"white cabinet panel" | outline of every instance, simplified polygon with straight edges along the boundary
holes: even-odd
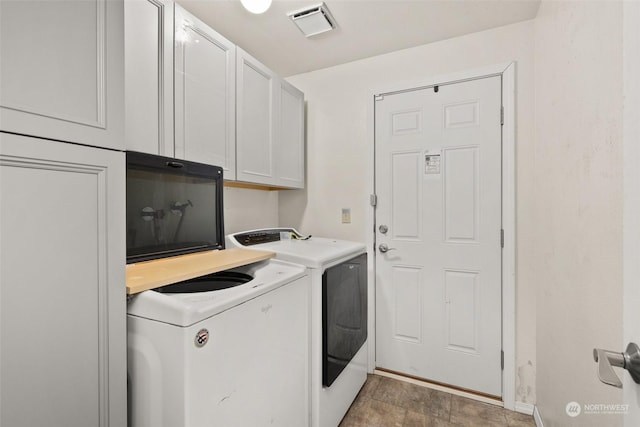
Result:
[[[183,9],[175,5],[175,156],[189,160],[216,165],[223,168],[225,179],[235,180],[235,45],[217,33]]]
[[[60,140],[118,149],[124,148],[123,113],[123,0],[69,0],[65,1],[0,1],[0,130]]]
[[[169,0],[127,0],[125,5],[125,136],[127,149],[137,151],[174,157],[173,120],[173,47],[174,24],[173,2]]]
[[[8,134],[0,133],[0,399],[0,425],[16,427],[51,426],[126,426],[126,367],[124,199],[124,153]]]
[[[274,128],[275,94],[274,80],[278,79],[271,71],[244,51],[238,48],[237,73],[237,157],[237,179],[241,181],[275,185],[276,177],[274,153]]]
[[[237,180],[279,187],[304,188],[305,155],[304,150],[304,94],[287,82],[282,79],[246,52],[238,47],[237,72]]]
[[[279,89],[277,119],[278,126],[276,136],[276,145],[277,184],[284,187],[304,188],[305,178],[305,156],[304,133],[305,126],[304,117],[304,94],[296,88],[284,80],[279,80]]]

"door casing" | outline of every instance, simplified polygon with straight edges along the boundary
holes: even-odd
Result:
[[[504,236],[502,275],[502,346],[504,354],[503,389],[502,399],[505,408],[529,414],[533,413],[533,405],[519,403],[515,403],[516,335],[516,298],[516,251],[516,224],[515,220],[516,206],[515,167],[516,163],[515,152],[516,137],[515,124],[515,80],[516,62],[511,62],[433,77],[425,80],[410,82],[404,82],[371,90],[367,110],[367,122],[368,158],[367,179],[370,194],[375,195],[375,97],[382,94],[406,91],[492,76],[502,76],[502,104],[504,108],[504,123],[502,129],[502,212]],[[375,209],[367,196],[368,211],[367,220],[367,238],[369,274],[368,280],[369,284],[368,301],[369,307],[375,307],[376,268],[375,263]],[[368,335],[369,354],[368,371],[372,373],[375,368],[375,313],[372,309],[369,316]]]
[[[623,117],[623,185],[624,189],[623,214],[623,340],[615,351],[622,351],[630,341],[640,344],[640,288],[638,281],[640,266],[637,261],[640,256],[640,171],[637,166],[640,161],[640,82],[637,77],[640,70],[640,27],[636,24],[640,18],[640,4],[635,2],[625,2],[623,8],[623,82],[624,92]],[[617,373],[623,380],[623,403],[629,405],[628,412],[624,417],[624,427],[638,426],[640,422],[640,385],[635,384],[627,372],[621,371]]]

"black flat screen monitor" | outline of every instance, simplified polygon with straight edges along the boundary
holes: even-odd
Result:
[[[127,254],[127,263],[130,263],[208,250],[224,249],[223,196],[223,173],[220,167],[177,159],[135,152],[127,152],[126,200]]]

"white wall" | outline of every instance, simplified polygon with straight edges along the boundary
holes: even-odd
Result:
[[[278,226],[278,192],[229,187],[224,187],[224,210],[225,234],[259,228],[266,228]]]
[[[591,349],[598,347],[621,351],[622,331],[622,18],[622,2],[545,2],[541,5],[535,24],[535,151],[533,156],[535,187],[535,251],[531,266],[537,272],[537,404],[545,426],[613,426],[622,424],[621,416],[583,415],[574,418],[566,416],[565,409],[568,402],[607,404],[621,402],[621,391],[598,382]]]
[[[533,21],[516,24],[375,57],[288,78],[292,83],[303,91],[307,100],[307,185],[305,190],[284,192],[279,195],[279,224],[296,226],[304,233],[363,241],[367,239],[367,216],[372,212],[368,204],[369,172],[372,166],[369,161],[370,140],[368,136],[373,124],[366,115],[372,90],[406,81],[425,80],[429,77],[517,60],[517,231],[518,235],[517,318],[517,402],[535,403],[535,299],[536,271],[529,261],[533,255],[533,240],[538,231],[532,222],[534,179],[532,159],[534,151],[533,138]],[[352,224],[340,224],[341,208],[352,208]]]

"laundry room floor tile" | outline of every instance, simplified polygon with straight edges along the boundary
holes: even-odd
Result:
[[[451,395],[446,393],[409,383],[382,377],[379,383],[373,394],[373,398],[379,400],[401,407],[409,411],[437,417],[445,419],[449,419],[451,404]]]
[[[353,404],[348,413],[343,420],[341,425],[356,427],[403,427],[403,423],[405,418],[405,410],[397,406],[388,403],[373,399],[363,398]]]
[[[536,427],[533,417],[507,410],[502,408],[427,388],[417,385],[377,375],[370,375],[339,427],[458,427],[462,426],[477,427]]]
[[[525,414],[519,413],[512,411],[506,411],[505,414],[507,418],[508,426],[511,427],[526,427],[535,426],[535,421],[533,421],[533,417]]]
[[[452,405],[450,421],[454,424],[469,426],[478,425],[477,422],[483,422],[483,425],[507,426],[508,424],[503,408],[457,396],[452,396]]]

